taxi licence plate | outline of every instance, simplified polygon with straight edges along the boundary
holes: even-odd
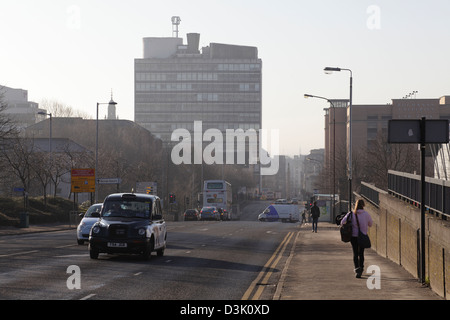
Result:
[[[112,242],[108,242],[107,245],[108,247],[121,248],[125,248],[127,247],[127,243],[120,243]]]

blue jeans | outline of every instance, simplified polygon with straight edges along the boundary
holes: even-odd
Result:
[[[313,218],[312,225],[312,231],[317,232],[318,220],[318,218]]]

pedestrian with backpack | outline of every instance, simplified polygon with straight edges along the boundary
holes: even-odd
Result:
[[[354,211],[349,213],[343,218],[341,222],[341,226],[346,224],[348,219],[352,226],[352,234],[350,242],[351,242],[353,253],[354,270],[357,278],[361,278],[361,276],[364,270],[364,251],[367,245],[363,245],[360,240],[362,236],[367,238],[368,228],[372,226],[373,222],[372,218],[368,212],[364,210],[365,202],[360,198],[356,203]]]

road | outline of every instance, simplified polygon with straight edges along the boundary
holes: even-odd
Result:
[[[299,224],[281,223],[259,223],[256,218],[268,203],[257,202],[247,205],[239,221],[213,222],[200,221],[190,222],[168,222],[168,245],[163,257],[157,257],[155,252],[149,261],[144,261],[138,256],[101,254],[98,260],[89,259],[87,245],[77,245],[75,230],[0,237],[0,299],[78,300],[82,299],[161,300],[229,300],[252,299],[272,299]]]

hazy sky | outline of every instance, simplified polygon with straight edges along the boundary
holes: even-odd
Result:
[[[327,75],[322,71],[325,66],[333,66],[352,69],[354,79],[353,104],[387,104],[394,98],[401,98],[414,90],[418,91],[417,98],[437,98],[450,93],[450,0],[415,0],[322,0],[310,1],[288,0],[175,0],[165,1],[143,0],[91,0],[87,1],[43,0],[0,0],[0,85],[28,90],[30,100],[40,102],[44,99],[54,99],[95,116],[96,102],[109,102],[112,88],[119,118],[134,120],[134,58],[142,58],[142,37],[170,37],[172,33],[171,16],[181,16],[180,36],[186,39],[186,33],[201,33],[200,46],[205,46],[212,42],[256,46],[263,63],[263,128],[280,130],[280,154],[307,154],[312,149],[324,147],[324,101],[303,98],[304,93],[334,98],[349,98],[349,72],[344,72]],[[102,106],[99,117],[104,117],[107,107]]]

